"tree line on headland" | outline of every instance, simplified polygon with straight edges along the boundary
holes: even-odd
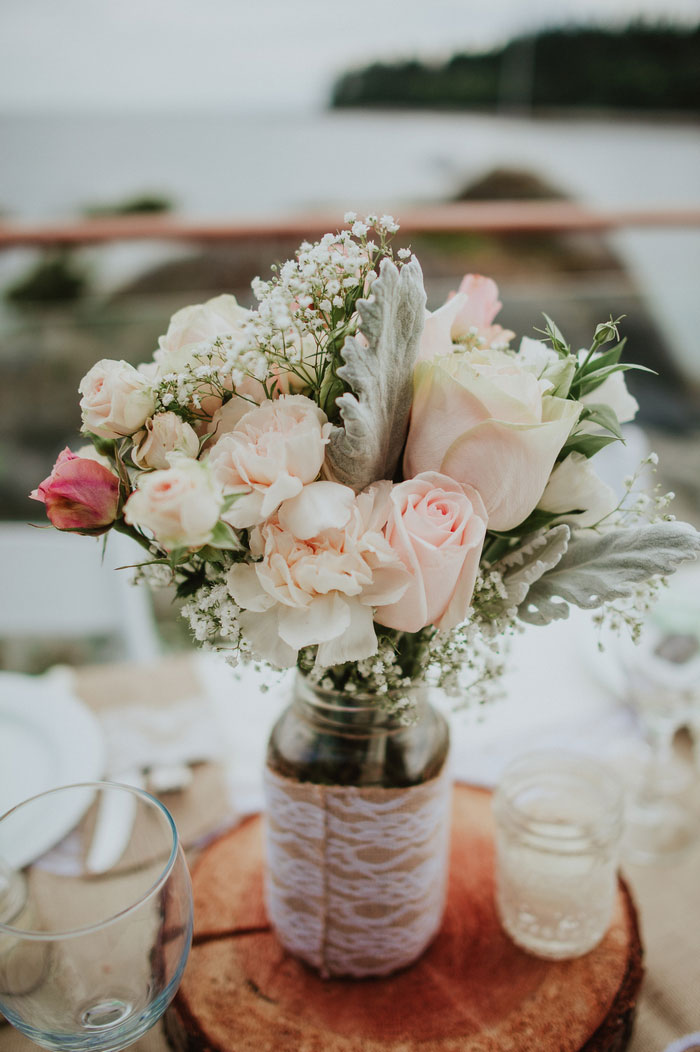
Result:
[[[344,73],[335,81],[330,102],[331,107],[453,108],[458,109],[505,107],[545,108],[550,107],[632,110],[672,110],[690,113],[700,112],[700,27],[635,24],[623,29],[574,27],[543,30],[537,34],[517,37],[503,46],[484,53],[459,53],[442,63],[413,60],[374,63],[361,69]]]

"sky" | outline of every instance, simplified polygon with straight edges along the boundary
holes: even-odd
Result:
[[[337,72],[377,59],[414,56],[441,58],[456,51],[488,47],[524,30],[570,21],[618,23],[636,17],[700,21],[700,0],[352,0],[344,4],[336,0],[0,0],[0,110],[35,109],[196,109],[293,110],[323,107]]]

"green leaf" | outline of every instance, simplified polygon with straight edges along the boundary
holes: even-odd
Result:
[[[575,380],[571,390],[577,389],[576,397],[580,398],[594,390],[602,384],[613,373],[633,370],[646,372],[656,375],[655,371],[640,365],[629,363],[620,363],[615,365],[611,365],[588,375],[581,381]]]
[[[626,337],[615,346],[602,354],[589,356],[579,367],[577,371],[577,380],[601,369],[618,363],[620,359],[622,351],[626,342]]]
[[[190,549],[185,547],[181,547],[171,550],[167,555],[167,561],[173,570],[181,563],[186,562],[190,557]]]
[[[547,392],[549,395],[564,398],[568,397],[576,371],[576,360],[572,355],[565,358],[561,358],[558,366],[551,367],[545,370],[543,378],[548,380],[554,385],[552,389]]]
[[[630,596],[635,586],[653,577],[671,574],[683,562],[697,557],[700,547],[700,534],[691,525],[681,522],[665,521],[644,526],[613,529],[604,533],[586,530],[573,533],[567,551],[555,567],[539,578],[531,587],[524,602],[518,608],[518,618],[528,623],[540,625],[568,617],[570,603],[585,609],[593,609],[612,601]]]
[[[547,314],[543,312],[546,324],[545,330],[536,330],[544,333],[551,341],[553,349],[562,357],[567,356],[571,354],[571,349],[565,338],[555,323]]]
[[[414,259],[399,269],[387,258],[381,264],[380,275],[371,286],[369,298],[356,303],[361,318],[360,329],[369,346],[356,337],[347,337],[342,350],[344,364],[337,369],[337,375],[351,388],[338,398],[336,403],[343,422],[331,435],[326,461],[333,479],[360,491],[378,479],[393,479],[405,442],[413,391],[413,372],[424,322],[426,297],[419,263]]]
[[[488,531],[496,536],[507,538],[525,538],[540,530],[549,526],[553,520],[559,517],[559,513],[551,512],[541,509],[535,508],[528,518],[512,529],[507,531]]]
[[[617,415],[610,405],[602,404],[589,404],[584,407],[580,417],[580,421],[586,420],[604,429],[615,436],[619,440],[624,441]]]
[[[86,437],[90,440],[98,453],[113,460],[116,448],[116,440],[104,438],[91,432],[85,432]]]
[[[175,593],[177,598],[185,598],[196,592],[199,588],[203,586],[206,580],[206,574],[203,566],[201,569],[189,575],[181,582],[178,585]]]
[[[238,499],[244,495],[243,493],[233,493],[225,496],[223,500],[221,508],[221,512],[224,513],[228,511]]]
[[[242,546],[240,539],[234,529],[227,523],[220,520],[215,526],[211,534],[209,544],[217,548],[227,550],[241,550]]]
[[[603,435],[579,433],[570,436],[558,455],[558,461],[561,461],[572,452],[577,452],[582,454],[589,459],[608,445],[612,443],[621,440],[611,434]]]

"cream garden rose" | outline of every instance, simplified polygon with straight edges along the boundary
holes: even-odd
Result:
[[[314,481],[320,473],[332,427],[323,411],[310,399],[301,395],[283,395],[275,400],[268,400],[248,411],[216,444],[209,454],[208,462],[218,483],[227,495],[236,494],[237,498],[223,518],[235,528],[248,528],[270,517],[284,501],[297,496],[304,486]]]
[[[372,609],[397,602],[410,584],[409,574],[381,531],[386,520],[391,482],[381,482],[355,497],[351,489],[336,483],[321,480],[304,488],[300,495],[282,506],[279,513],[250,532],[250,550],[257,562],[235,564],[227,576],[228,591],[242,610],[238,620],[256,655],[279,667],[292,667],[301,648],[317,644],[317,665],[326,666],[364,659],[378,650]],[[315,533],[311,533],[313,520],[319,524]],[[306,536],[296,537],[293,528]]]
[[[404,460],[404,474],[408,479],[425,471],[437,471],[477,490],[484,502],[490,530],[508,530],[523,522],[539,502],[558,454],[579,417],[581,404],[546,394],[551,385],[520,364],[516,356],[492,349],[440,356],[432,361],[419,362],[415,371],[414,398]]]
[[[218,337],[239,334],[252,316],[252,312],[238,304],[235,295],[222,294],[203,303],[184,307],[172,316],[167,332],[159,338],[159,347],[154,356],[160,375],[170,372],[178,373],[193,362],[195,355],[202,345],[215,341]]]
[[[387,541],[411,574],[411,583],[399,602],[381,607],[376,611],[375,620],[382,625],[404,632],[417,632],[431,623],[441,630],[451,629],[467,619],[486,530],[487,517],[483,502],[477,491],[437,472],[425,472],[393,487],[390,494],[390,511],[384,531]]]
[[[165,470],[157,470],[140,476],[137,487],[124,506],[124,520],[129,524],[152,532],[155,539],[164,550],[169,551],[179,548],[197,548],[207,543],[219,518],[223,499],[207,465],[189,458],[181,457]]]
[[[194,458],[198,456],[200,446],[198,436],[192,427],[173,412],[158,413],[147,420],[144,429],[133,436],[132,459],[138,467],[146,469],[167,469],[170,465],[168,457],[174,453]]]
[[[80,403],[83,425],[83,430],[107,439],[116,439],[133,435],[142,427],[155,408],[156,400],[151,381],[127,362],[107,359],[103,359],[91,368],[79,384],[79,391],[82,396]]]

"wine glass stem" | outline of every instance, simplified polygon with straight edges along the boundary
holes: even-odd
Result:
[[[640,796],[642,803],[652,804],[663,796],[661,789],[661,773],[665,765],[672,761],[674,729],[669,723],[662,726],[648,726],[647,731],[647,738],[650,748],[650,755]]]

